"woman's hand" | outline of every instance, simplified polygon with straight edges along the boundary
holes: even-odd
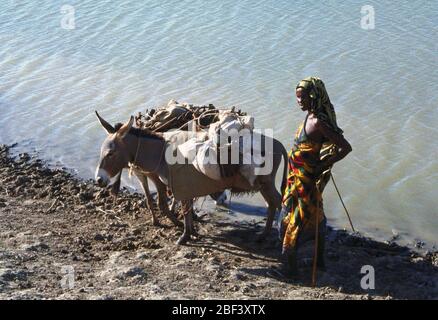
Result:
[[[346,155],[352,151],[352,148],[349,142],[345,139],[343,135],[336,132],[329,128],[325,123],[321,121],[317,121],[316,126],[321,133],[332,143],[337,147],[337,151],[335,154],[324,161],[327,168],[332,166],[335,163],[343,159]]]
[[[326,163],[325,161],[319,161],[319,162],[315,167],[313,171],[313,173],[315,177],[319,177],[322,173],[330,168]]]

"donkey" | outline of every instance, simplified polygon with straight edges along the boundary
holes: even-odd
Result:
[[[157,190],[163,191],[161,190],[166,187],[166,192],[158,192],[158,203],[160,211],[170,218],[174,224],[181,226],[182,224],[174,220],[173,216],[175,212],[177,201],[173,198],[168,211],[166,205],[168,199],[166,196],[168,192],[167,187],[160,181],[158,176],[154,173],[146,173],[133,169],[134,174],[140,183],[146,198],[146,207],[152,214],[152,222],[154,226],[161,226],[154,210],[154,200],[149,189],[148,178],[155,184]],[[97,118],[108,134],[114,134],[123,124],[118,122],[114,127],[102,118],[96,110]],[[121,174],[118,174],[111,183],[110,192],[116,196],[120,189],[121,181]],[[226,196],[223,192],[210,193],[210,197],[219,205],[224,203]]]
[[[100,123],[108,134],[107,138],[102,146],[100,159],[98,167],[96,171],[96,181],[100,187],[107,185],[111,187],[111,193],[117,194],[120,187],[120,181],[122,169],[127,168],[128,163],[133,160],[124,157],[127,155],[116,148],[116,144],[120,144],[122,151],[124,147],[123,139],[129,131],[135,135],[141,134],[141,130],[132,128],[127,131],[120,122],[114,127],[102,118],[96,110],[97,117]],[[166,216],[177,226],[182,226],[182,222],[178,221],[173,211],[174,204],[169,208],[168,204],[167,189],[166,185],[161,182],[158,175],[153,172],[145,172],[133,169],[133,172],[139,181],[146,197],[146,205],[152,214],[152,222],[154,226],[159,226],[160,224],[153,207],[154,201],[150,192],[148,182],[148,177],[155,185],[157,190],[158,200],[158,205],[161,212]],[[105,178],[111,177],[109,183]]]
[[[154,174],[157,178],[157,186],[160,200],[160,192],[163,200],[165,195],[165,186],[170,186],[170,167],[164,157],[167,144],[163,134],[133,127],[134,117],[131,116],[130,120],[124,124],[116,131],[105,121],[99,117],[100,122],[104,127],[108,134],[102,145],[99,163],[96,171],[95,181],[102,187],[110,185],[116,181],[122,170],[130,164],[135,167],[137,176]],[[253,186],[245,178],[238,174],[232,177],[224,178],[221,182],[221,187],[213,191],[220,192],[230,188],[234,192],[260,192],[268,205],[268,215],[265,228],[258,240],[264,239],[271,231],[276,209],[281,210],[281,195],[286,187],[287,169],[287,154],[283,145],[277,140],[273,138],[272,169],[269,174],[257,176]],[[205,194],[195,194],[190,200],[182,199],[182,207],[184,215],[184,231],[176,244],[185,244],[194,232],[193,221],[193,198],[200,196],[205,196],[212,193],[211,189]],[[284,160],[284,167],[280,194],[275,187],[275,177],[282,159]],[[176,224],[175,218],[163,207],[163,212]],[[182,135],[188,132],[181,132]]]

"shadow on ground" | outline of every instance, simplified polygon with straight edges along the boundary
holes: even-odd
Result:
[[[366,238],[358,234],[350,234],[342,230],[334,230],[328,227],[326,243],[326,271],[319,271],[317,275],[317,283],[319,287],[330,287],[346,294],[368,294],[372,296],[391,297],[397,299],[438,299],[438,253],[429,253],[422,255],[406,247],[400,246],[394,243],[385,243]],[[257,235],[263,230],[263,224],[244,222],[215,222],[214,228],[222,231],[213,235],[202,236],[199,241],[190,245],[204,247],[242,257],[250,258],[259,263],[258,267],[241,269],[241,271],[260,277],[273,277],[282,282],[297,285],[310,286],[311,282],[314,240],[307,242],[299,249],[299,277],[295,280],[286,279],[276,275],[275,271],[281,267],[281,246],[275,229],[264,242],[256,242]],[[372,279],[374,275],[374,287]]]

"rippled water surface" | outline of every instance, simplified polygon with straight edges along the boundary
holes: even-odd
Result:
[[[361,1],[228,1],[67,1],[75,10],[75,29],[63,29],[61,7],[66,2],[52,1],[7,1],[0,2],[0,143],[18,142],[18,150],[38,150],[45,159],[73,169],[82,177],[89,178],[93,175],[101,142],[105,135],[92,113],[96,108],[111,122],[126,121],[129,115],[152,106],[162,105],[172,98],[196,104],[234,105],[254,115],[258,128],[273,128],[276,136],[290,149],[296,127],[304,117],[294,101],[293,88],[300,79],[315,74],[324,80],[338,115],[338,121],[355,151],[334,167],[334,175],[358,230],[387,239],[395,232],[407,241],[422,239],[430,245],[436,244],[438,196],[437,191],[438,60],[438,6],[436,1],[367,1],[375,9],[375,30],[361,29]],[[334,189],[331,184],[325,191],[325,209],[331,223],[339,227],[348,227],[347,221]]]

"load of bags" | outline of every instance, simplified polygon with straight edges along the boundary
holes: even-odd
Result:
[[[190,131],[188,140],[178,145],[177,149],[184,158],[198,171],[214,180],[220,180],[240,173],[252,186],[256,177],[255,168],[263,162],[259,150],[255,150],[252,141],[254,126],[254,118],[239,110],[235,111],[234,106],[230,109],[216,109],[213,105],[205,106],[195,106],[186,103],[180,104],[176,100],[171,100],[166,107],[151,110],[144,115],[140,114],[135,118],[138,127],[160,132],[178,130]]]

